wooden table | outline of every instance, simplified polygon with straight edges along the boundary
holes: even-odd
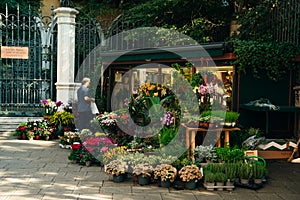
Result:
[[[186,147],[189,148],[189,153],[192,157],[191,150],[195,148],[195,137],[198,131],[199,132],[207,132],[205,133],[212,132],[217,133],[217,141],[216,145],[217,147],[221,147],[221,143],[220,138],[222,132],[226,133],[225,134],[224,141],[224,147],[230,147],[230,132],[240,130],[240,128],[235,127],[229,128],[225,127],[215,128],[208,128],[194,127],[190,127],[183,123],[183,124],[180,125],[183,126],[186,130],[186,136],[185,134],[186,140]]]

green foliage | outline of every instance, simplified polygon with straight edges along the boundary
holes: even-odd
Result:
[[[241,163],[238,171],[238,176],[243,179],[250,179],[252,175],[251,172],[251,166],[246,163]]]
[[[240,163],[224,163],[224,171],[226,175],[227,179],[230,179],[228,180],[233,181],[237,176]]]
[[[204,173],[204,180],[207,182],[211,183],[215,182],[215,177],[214,173],[207,171],[208,172]]]
[[[219,173],[215,173],[215,181],[218,182],[225,182],[227,179],[226,174],[221,172],[217,172]]]
[[[160,134],[160,140],[161,144],[166,145],[170,142],[171,142],[173,138],[177,135],[178,129],[178,128],[167,127],[165,126],[161,129]]]
[[[231,18],[231,10],[223,6],[222,2],[215,0],[210,1],[202,0],[162,0],[150,1],[152,0],[145,0],[140,2],[134,1],[130,1],[131,3],[123,4],[125,5],[121,8],[128,11],[125,14],[125,23],[133,24],[140,27],[145,26],[149,27],[152,26],[170,28],[178,31],[191,37],[199,42],[208,42],[217,40],[213,35],[214,31],[221,27],[228,25]]]
[[[262,164],[258,163],[254,163],[252,166],[252,174],[254,179],[259,179],[263,178],[263,177],[265,174],[266,170],[264,166]]]
[[[222,147],[220,148],[216,148],[216,151],[217,157],[221,162],[230,163],[234,163],[244,161],[245,157],[244,152],[242,149],[235,148],[231,149],[227,148],[222,148]]]
[[[57,112],[49,118],[50,122],[58,126],[58,125],[63,126],[73,126],[74,124],[74,118],[72,114],[72,113],[65,111],[60,111],[62,112]]]
[[[260,74],[265,74],[270,80],[277,81],[282,79],[286,73],[295,68],[295,64],[293,60],[299,51],[295,46],[289,43],[285,42],[270,42],[254,41],[236,40],[234,43],[234,53],[236,56],[236,60],[232,63],[238,66],[237,67],[238,71],[252,73],[254,77],[259,78],[261,77]]]
[[[236,122],[237,121],[239,117],[239,113],[231,111],[227,111],[225,117],[225,122],[231,122],[229,123]]]
[[[40,0],[25,0],[27,1],[21,0],[1,0],[0,9],[0,13],[5,13],[6,8],[6,4],[8,8],[10,14],[13,13],[17,14],[18,5],[21,14],[28,13],[29,9],[29,5],[30,7],[31,12],[35,12],[37,13],[39,8],[40,8],[42,4]]]

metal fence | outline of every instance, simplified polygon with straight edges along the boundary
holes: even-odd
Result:
[[[11,112],[18,115],[27,112],[37,111],[37,110],[41,105],[39,100],[46,98],[53,98],[54,92],[53,88],[54,78],[53,74],[56,67],[56,49],[55,45],[56,39],[55,23],[53,23],[53,16],[46,16],[44,17],[33,15],[29,12],[28,14],[20,14],[18,11],[17,14],[9,14],[8,8],[5,14],[0,13],[0,47],[13,47],[11,48],[23,47],[28,48],[28,59],[22,59],[10,57],[0,58],[0,114],[6,114]]]

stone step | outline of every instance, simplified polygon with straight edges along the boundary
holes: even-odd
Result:
[[[25,122],[29,120],[32,121],[44,119],[41,117],[0,117],[0,134],[4,132],[12,132],[17,128],[20,123]]]

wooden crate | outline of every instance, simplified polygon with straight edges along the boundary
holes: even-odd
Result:
[[[290,158],[290,155],[291,157],[293,151],[291,150],[258,150],[258,156],[259,156],[265,159],[286,159]]]

